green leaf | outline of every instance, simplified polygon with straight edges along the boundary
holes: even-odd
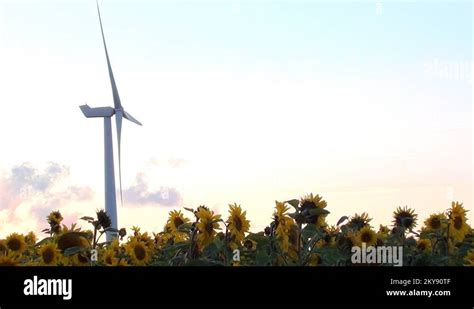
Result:
[[[343,257],[338,249],[333,247],[323,247],[325,248],[320,248],[318,253],[320,253],[322,262],[322,265],[329,266],[336,266],[338,263]]]
[[[407,238],[405,241],[405,246],[416,246],[416,240],[412,238]]]
[[[200,259],[196,259],[198,260],[192,260],[188,262],[185,266],[220,266],[218,265],[220,264],[209,261]]]
[[[289,204],[297,210],[299,209],[298,207],[300,202],[298,201],[300,200],[294,199],[290,200],[284,202]]]
[[[341,231],[344,235],[345,234],[351,229],[346,225],[342,225],[341,227]]]
[[[111,227],[107,227],[109,228],[104,229],[104,231],[109,232],[115,233],[119,233],[119,230],[115,228]]]
[[[72,247],[68,248],[65,250],[63,255],[65,256],[69,256],[82,252],[86,250],[85,248],[78,246],[74,246],[76,247]]]
[[[295,212],[296,213],[289,213],[288,216],[296,220],[297,218],[298,216],[299,218],[299,214]]]
[[[343,216],[338,220],[337,225],[338,226],[346,220],[350,219],[349,218],[348,216]]]
[[[309,212],[308,212],[310,216],[314,216],[325,215],[329,214],[330,212],[325,209],[321,208],[312,208],[314,209],[309,209]]]
[[[258,233],[249,233],[247,237],[249,239],[254,241],[258,243],[267,241],[268,236],[267,238],[262,231]]]
[[[178,228],[178,231],[181,232],[189,232],[192,227],[192,223],[185,223],[181,224]]]
[[[168,246],[166,247],[161,249],[162,252],[166,252],[174,250],[178,250],[183,249],[189,247],[190,243],[189,239],[188,241],[181,242],[173,244],[174,245]]]
[[[400,237],[405,234],[405,230],[406,231],[404,227],[400,226],[393,228],[393,234],[390,236]]]
[[[194,213],[194,209],[190,208],[184,207],[184,209],[193,213]]]
[[[39,246],[45,243],[46,242],[50,241],[54,239],[53,237],[47,237],[43,239],[35,244],[35,246]]]
[[[265,252],[267,250],[259,250],[256,255],[255,263],[259,266],[268,266],[268,265],[271,260],[271,256],[269,255]]]
[[[459,247],[458,252],[459,255],[464,256],[466,255],[468,251],[474,248],[474,243],[470,242],[468,242],[465,240],[464,240]]]
[[[84,216],[79,219],[84,220],[90,222],[96,220],[92,217],[86,216]]]
[[[315,224],[308,224],[302,229],[301,233],[303,239],[306,239],[314,237],[314,236],[319,234],[320,231],[319,230],[316,226]]]
[[[305,244],[303,248],[303,252],[305,253],[305,256],[309,254],[311,249],[315,243],[316,243],[321,239],[323,238],[324,234],[317,229],[314,231],[311,229],[306,231],[306,236],[305,235],[305,231],[306,227],[304,228],[302,232],[302,237],[307,237],[305,238],[306,240],[309,238],[311,239]],[[308,224],[307,228],[309,226]]]
[[[218,252],[219,251],[218,248],[215,243],[212,243],[205,247],[205,249],[203,251],[204,256],[211,258],[215,256]]]
[[[222,250],[225,246],[226,244],[224,239],[222,239],[216,238],[213,243],[215,244],[218,250]]]
[[[70,235],[81,236],[85,238],[89,237],[88,236],[88,233],[75,231],[73,232],[69,232],[66,234]]]

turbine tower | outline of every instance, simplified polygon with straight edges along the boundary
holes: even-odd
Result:
[[[105,40],[98,2],[97,3],[97,8],[102,37],[107,63],[109,76],[113,95],[114,107],[101,107],[91,108],[86,104],[79,107],[86,118],[104,118],[104,161],[105,183],[105,208],[107,213],[111,220],[112,228],[117,229],[118,225],[116,201],[116,195],[113,152],[112,130],[111,119],[115,114],[117,137],[117,142],[118,152],[120,196],[122,204],[121,163],[121,138],[122,122],[123,118],[141,126],[141,123],[124,110],[122,106],[117,88],[111,66]],[[112,232],[106,232],[107,241],[109,241],[117,234]]]

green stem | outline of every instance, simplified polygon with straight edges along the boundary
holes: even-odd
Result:
[[[97,245],[99,241],[99,240],[104,233],[106,231],[101,231],[99,237],[97,239]]]
[[[300,267],[302,265],[301,248],[302,243],[301,245],[302,228],[302,224],[300,223],[298,223],[298,234],[297,245],[298,259]]]
[[[188,252],[188,256],[187,258],[191,260],[193,259],[195,245],[197,230],[197,225],[198,221],[196,221],[193,225],[193,230],[191,236],[190,242],[190,246]]]

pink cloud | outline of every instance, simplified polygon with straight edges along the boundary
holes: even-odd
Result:
[[[69,177],[69,167],[53,162],[49,162],[44,169],[39,169],[28,162],[11,168],[10,172],[0,176],[0,215],[7,222],[8,226],[4,223],[0,225],[0,234],[4,229],[9,229],[13,226],[23,225],[27,224],[32,230],[36,226],[40,229],[46,228],[46,217],[51,211],[56,210],[66,209],[71,202],[80,202],[92,200],[94,196],[94,192],[90,187],[73,185],[64,189],[60,187],[63,181]],[[62,213],[65,218],[64,223],[69,225],[73,222],[77,221],[79,214],[76,212],[67,211]],[[25,211],[28,215],[26,218]]]

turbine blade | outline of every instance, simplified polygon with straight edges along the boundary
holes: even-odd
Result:
[[[124,110],[123,112],[124,114],[124,118],[138,125],[142,126],[142,123],[137,120],[132,116]]]
[[[105,51],[108,68],[109,76],[111,84],[113,95],[114,106],[117,110],[117,108],[122,108],[119,95],[115,81],[111,66],[107,49],[105,39],[99,8],[98,0],[97,1],[97,7],[99,19],[101,30],[102,37]]]
[[[119,182],[120,194],[121,204],[123,205],[122,187],[121,174],[121,139],[122,119],[123,115],[121,110],[117,110],[115,113],[116,119],[117,134],[118,144],[118,158],[119,178]]]

